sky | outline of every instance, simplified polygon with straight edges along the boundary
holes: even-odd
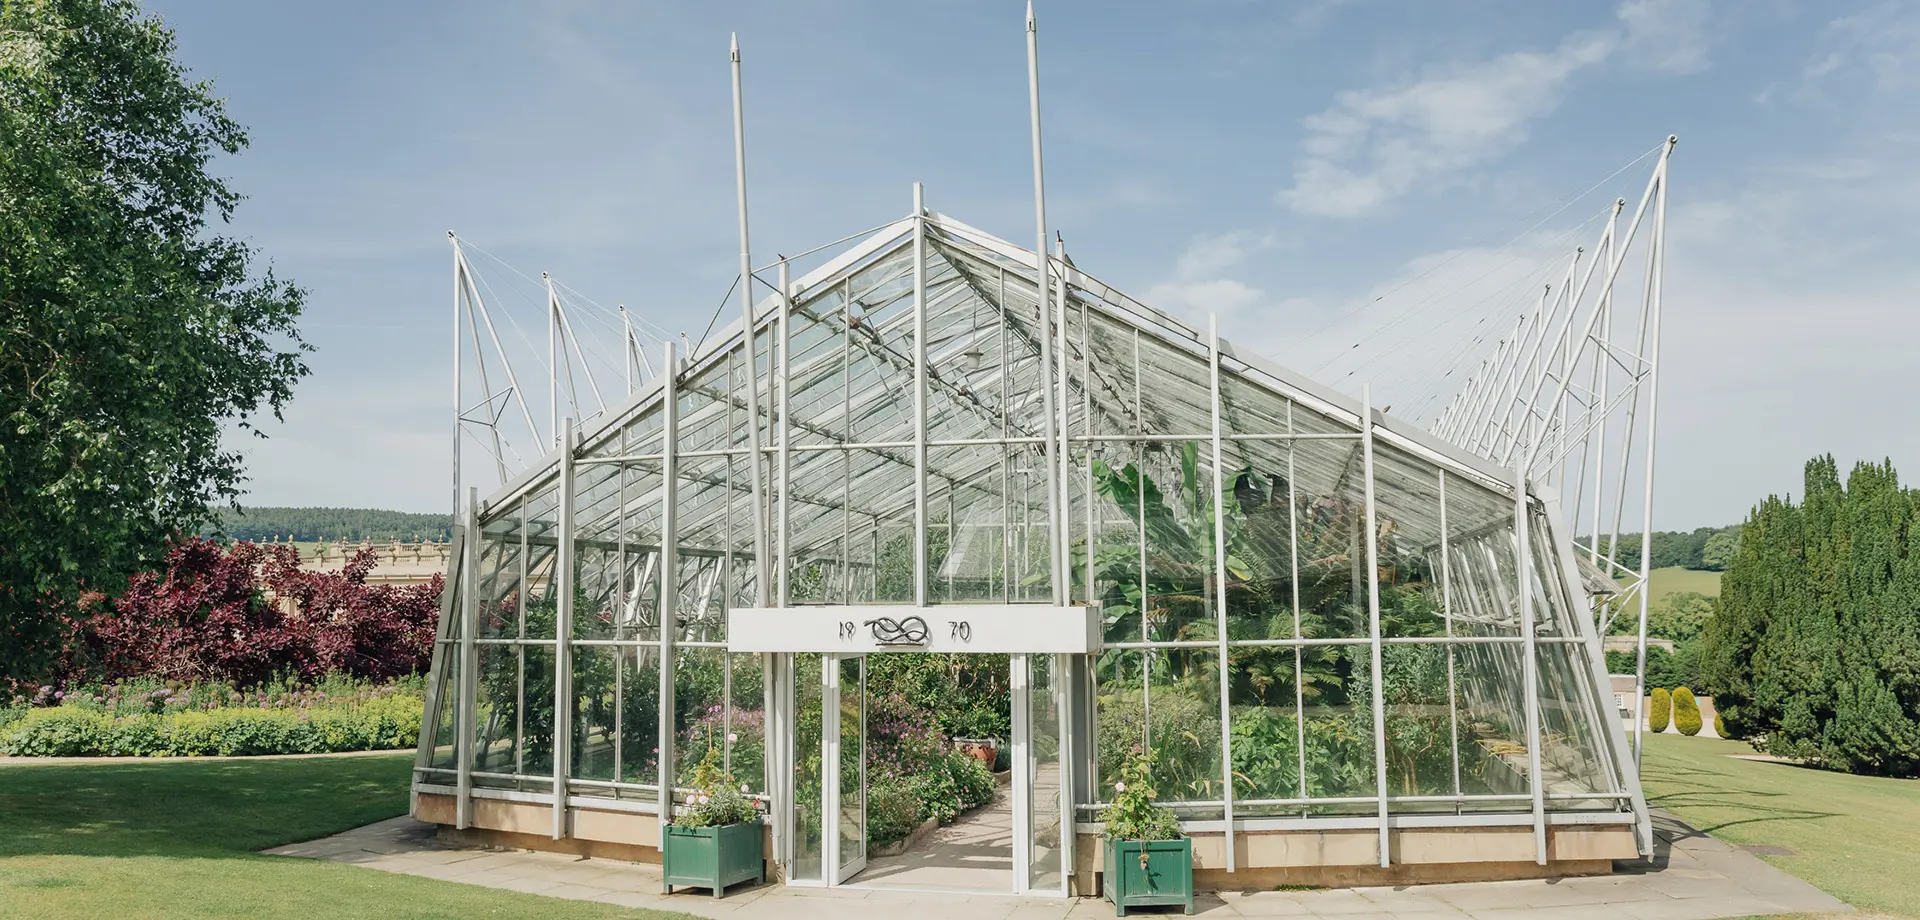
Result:
[[[1764,495],[1798,493],[1806,459],[1889,460],[1920,478],[1920,430],[1909,396],[1920,387],[1919,222],[1920,8],[1910,4],[1626,0],[1616,5],[1343,0],[1147,2],[1039,2],[1048,217],[1078,265],[1143,301],[1199,323],[1217,313],[1224,337],[1349,393],[1366,383],[1393,414],[1426,424],[1576,242],[1589,247],[1615,194],[1637,201],[1661,140],[1676,134],[1666,262],[1656,527],[1679,529],[1736,522]],[[756,261],[808,249],[908,214],[912,182],[924,183],[929,207],[1018,243],[1034,235],[1023,2],[615,3],[532,2],[261,4],[150,0],[178,35],[180,58],[250,130],[251,148],[214,166],[246,198],[228,231],[310,292],[303,325],[312,371],[266,439],[230,438],[248,456],[249,504],[358,506],[434,512],[450,507],[452,257],[446,231],[456,231],[527,330],[541,328],[540,304],[508,293],[545,271],[598,304],[625,303],[642,324],[698,339],[738,270],[727,40],[737,30],[743,50],[751,214]]]

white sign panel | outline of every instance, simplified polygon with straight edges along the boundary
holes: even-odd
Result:
[[[859,654],[894,651],[953,653],[1087,653],[1100,649],[1101,621],[1099,606],[1054,607],[1047,605],[943,605],[923,607],[904,605],[862,605],[858,606],[803,606],[783,608],[736,608],[728,613],[728,650],[734,652],[774,652]]]

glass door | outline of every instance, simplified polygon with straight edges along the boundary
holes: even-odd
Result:
[[[1012,656],[1013,787],[1015,891],[1036,894],[1067,894],[1067,870],[1072,864],[1073,833],[1068,741],[1061,718],[1067,710],[1065,690],[1067,658],[1063,655],[1033,654]]]
[[[822,764],[825,782],[823,810],[829,830],[824,834],[829,884],[844,884],[865,868],[867,863],[866,769],[866,659],[862,656],[827,656],[822,668],[823,688]]]

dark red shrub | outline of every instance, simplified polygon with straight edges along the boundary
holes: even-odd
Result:
[[[80,623],[86,655],[69,662],[69,677],[84,674],[99,679],[151,676],[184,681],[216,679],[249,685],[280,675],[311,679],[335,671],[379,681],[424,670],[430,655],[442,578],[417,586],[366,585],[365,578],[377,561],[373,550],[362,550],[339,572],[301,571],[297,552],[292,546],[239,543],[230,546],[192,537],[170,546],[165,573],[144,573],[133,578],[126,591]]]

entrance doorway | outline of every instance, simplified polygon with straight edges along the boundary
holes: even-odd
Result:
[[[949,731],[928,729],[934,714],[909,707],[872,671],[877,653],[777,655],[775,698],[790,701],[793,730],[783,759],[792,779],[791,811],[775,815],[789,883],[982,893],[1064,895],[1071,842],[1069,805],[1062,782],[1061,712],[1065,711],[1064,654],[975,655],[967,664],[974,672],[995,670],[1000,712],[980,714],[1002,727],[993,740],[1000,754],[990,786],[953,790],[981,778],[963,769],[954,783],[936,775],[930,786],[920,784],[960,756]],[[927,823],[929,789],[938,789],[947,808]],[[949,750],[930,753],[924,748],[932,737]],[[960,795],[968,806],[956,813],[950,795]],[[902,776],[903,762],[917,775]]]

